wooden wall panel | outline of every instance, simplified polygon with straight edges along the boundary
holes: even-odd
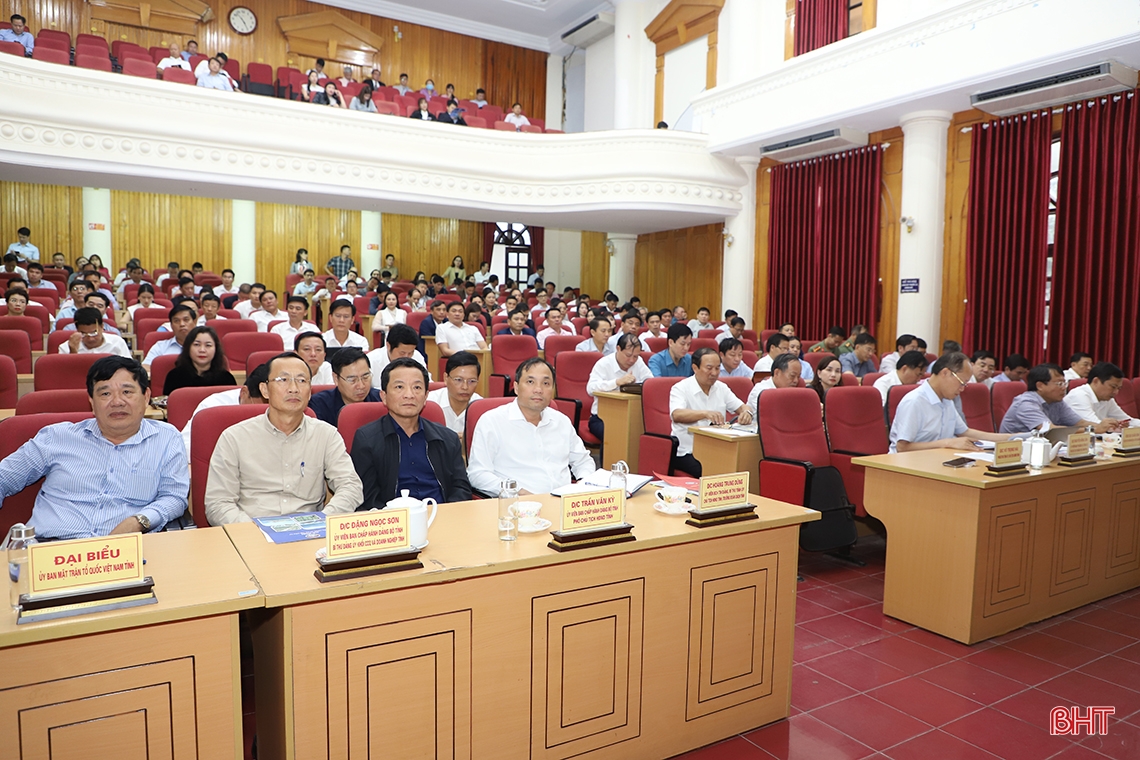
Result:
[[[606,233],[582,231],[580,292],[590,295],[595,300],[599,300],[608,288],[609,262],[609,256],[606,250]]]
[[[261,203],[256,205],[257,265],[257,279],[272,288],[283,289],[286,276],[298,248],[306,248],[319,278],[327,261],[338,253],[341,246],[345,244],[352,246],[353,257],[359,266],[361,260],[360,211]]]
[[[6,250],[8,244],[16,241],[16,229],[26,226],[32,231],[31,242],[40,249],[42,262],[49,263],[54,252],[62,252],[71,263],[82,254],[83,233],[82,226],[82,189],[78,188],[10,182],[0,182],[0,240]]]
[[[163,267],[171,260],[179,261],[186,269],[195,261],[201,262],[206,270],[218,272],[230,265],[232,240],[230,200],[112,190],[111,200],[112,248],[116,268],[131,258],[139,258],[146,270]]]
[[[462,256],[469,272],[477,271],[483,255],[483,226],[482,222],[390,214],[382,214],[382,255],[393,254],[402,277],[411,277],[420,269],[429,277],[434,273],[441,273],[448,267],[455,256]]]
[[[711,224],[638,236],[635,263],[635,293],[649,309],[671,308],[676,305],[683,305],[693,318],[700,306],[707,306],[717,319],[721,313],[723,224]]]
[[[771,190],[771,168],[779,163],[771,159],[762,159],[758,169],[756,199],[756,231],[753,292],[753,315],[745,317],[749,328],[759,331],[767,328],[766,322],[769,274],[769,241]]]
[[[384,83],[395,85],[401,72],[408,73],[412,85],[419,88],[431,77],[440,91],[450,81],[461,98],[473,97],[476,88],[485,87],[492,102],[507,107],[515,100],[521,101],[527,114],[545,116],[546,53],[362,13],[344,10],[302,0],[210,0],[215,19],[199,26],[194,38],[205,55],[221,51],[243,63],[260,62],[275,67],[289,65],[306,71],[316,59],[289,53],[276,21],[278,17],[332,10],[380,35],[385,41],[377,59]],[[103,35],[110,41],[120,39],[145,46],[165,46],[174,40],[184,44],[189,37],[159,30],[149,30],[92,19],[91,6],[82,0],[24,0],[12,4],[9,13],[18,11],[29,18],[33,33],[45,26],[72,34],[91,33]],[[258,16],[258,28],[252,35],[242,36],[231,30],[226,16],[234,6],[247,6]],[[338,77],[342,68],[330,62],[325,70]],[[399,27],[401,38],[397,38],[394,27]]]

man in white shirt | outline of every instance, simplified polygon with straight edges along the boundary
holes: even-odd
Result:
[[[778,332],[768,337],[765,346],[766,353],[759,360],[754,369],[755,372],[771,372],[774,359],[778,356],[788,353],[790,342],[789,338],[782,333]]]
[[[688,322],[688,326],[692,332],[694,337],[700,337],[700,331],[706,329],[714,329],[714,325],[711,322],[711,312],[709,308],[703,306],[698,309],[697,318]]]
[[[552,336],[573,336],[577,334],[571,325],[564,324],[563,315],[560,309],[551,307],[545,314],[547,327],[537,333],[537,339],[540,350],[544,348],[546,339]],[[508,303],[512,300],[513,299],[508,299]]]
[[[535,294],[538,303],[530,309],[530,319],[536,323],[544,316],[550,307],[549,300],[549,295],[544,291],[540,291]]]
[[[220,392],[212,394],[201,401],[195,409],[190,419],[181,432],[188,457],[191,450],[191,436],[194,419],[199,413],[206,409],[223,406],[235,406],[241,404],[265,404],[266,400],[261,396],[260,385],[268,381],[268,364],[264,364],[248,372],[245,384],[239,388]]]
[[[335,383],[331,365],[326,359],[327,352],[324,336],[318,332],[300,332],[294,337],[293,350],[301,356],[310,367],[312,374],[312,386],[331,385]]]
[[[344,347],[353,347],[368,351],[370,347],[368,340],[363,336],[351,330],[356,314],[355,304],[350,301],[338,299],[330,304],[329,322],[331,326],[323,335],[327,347],[331,348]]]
[[[482,332],[478,326],[464,322],[465,308],[462,302],[452,302],[447,307],[447,321],[437,327],[435,336],[440,353],[443,357],[449,357],[460,351],[469,351],[475,349],[485,350],[487,346]]]
[[[125,290],[128,284],[141,285],[144,281],[144,268],[136,261],[132,261],[130,266],[126,269],[126,275],[120,282],[116,290],[116,295],[124,304],[126,300]]]
[[[992,352],[984,350],[975,351],[971,357],[972,371],[972,377],[971,382],[984,384],[988,387],[992,387],[993,383],[993,377],[996,370],[996,358]]]
[[[774,361],[771,376],[753,386],[747,401],[748,406],[756,419],[759,415],[759,396],[766,390],[777,388],[792,388],[798,386],[803,364],[795,355],[789,353],[778,356]]]
[[[529,119],[522,114],[522,108],[520,103],[517,102],[513,104],[511,112],[504,117],[504,121],[515,126],[517,131],[521,131],[521,127],[530,125]]]
[[[604,356],[613,353],[615,349],[614,345],[608,344],[613,330],[612,322],[603,317],[596,317],[589,322],[590,332],[590,337],[577,345],[574,350],[582,352],[600,352]]]
[[[319,327],[314,322],[303,320],[309,309],[309,304],[305,298],[293,295],[287,298],[286,309],[287,322],[274,326],[270,331],[282,337],[283,349],[287,351],[293,349],[295,339],[297,335],[305,332],[320,333]]]
[[[75,331],[66,342],[59,345],[59,354],[80,353],[113,354],[127,358],[132,358],[130,349],[121,337],[103,332],[102,314],[96,308],[84,307],[75,312]]]
[[[901,334],[896,341],[896,348],[894,352],[882,357],[878,372],[887,373],[894,369],[897,362],[901,355],[909,351],[918,350],[919,346],[918,338],[910,334]]]
[[[169,51],[170,55],[158,62],[157,67],[158,71],[164,71],[168,68],[173,67],[182,69],[191,72],[191,68],[187,60],[182,57],[180,43],[174,42],[169,45]]]
[[[717,379],[720,371],[720,360],[716,351],[708,348],[697,349],[692,356],[693,375],[675,384],[670,391],[669,406],[672,436],[678,440],[677,449],[670,466],[671,470],[679,470],[695,478],[700,478],[703,471],[701,463],[692,455],[693,435],[689,430],[689,426],[725,425],[729,412],[736,412],[739,424],[748,425],[753,421],[753,412],[725,384]]]
[[[515,375],[518,398],[513,402],[485,412],[476,425],[469,454],[468,476],[473,489],[488,495],[497,494],[502,480],[508,478],[517,482],[520,494],[548,493],[571,482],[571,474],[579,480],[596,470],[594,461],[574,429],[572,421],[551,406],[555,393],[555,376],[553,368],[544,359],[532,358],[520,364]]]
[[[252,319],[251,315],[260,308],[260,297],[267,287],[261,283],[253,283],[250,287],[249,296],[249,300],[240,300],[235,304],[234,308],[243,319]]]
[[[873,387],[880,393],[884,407],[887,403],[890,388],[899,385],[908,385],[917,383],[924,373],[926,364],[926,358],[924,354],[918,351],[907,351],[897,360],[895,368],[876,380]]]
[[[486,99],[486,94],[484,88],[477,88],[475,98],[471,102],[475,103],[480,109],[486,106],[488,102]]]
[[[184,340],[191,330],[195,327],[197,318],[193,309],[185,304],[178,304],[171,309],[168,314],[172,337],[155,343],[147,354],[143,361],[144,368],[149,372],[155,358],[166,355],[175,355],[181,353]]]
[[[667,338],[667,332],[662,326],[662,313],[650,311],[646,318],[647,331],[640,334],[639,338],[642,345],[643,350],[653,354],[647,341],[651,338]]]
[[[411,89],[408,85],[408,76],[406,73],[402,73],[399,78],[399,83],[394,87],[402,96],[406,96]]]
[[[636,337],[641,327],[642,323],[640,312],[634,309],[631,309],[623,314],[621,324],[620,330],[614,333],[607,341],[607,349],[614,349],[621,335],[630,334]]]
[[[740,340],[730,336],[722,339],[717,346],[721,362],[720,377],[735,377],[752,378],[755,371],[743,361],[744,348]]]
[[[527,278],[526,285],[529,287],[534,287],[537,282],[544,279],[545,270],[543,265],[538,265],[534,273],[533,273]]]
[[[384,369],[390,362],[398,358],[412,358],[426,369],[426,360],[418,350],[419,336],[414,329],[404,324],[392,325],[386,337],[386,343],[366,354],[372,370],[372,387],[378,390],[382,390],[382,380],[381,376]]]
[[[208,326],[210,322],[219,321],[227,321],[226,317],[219,315],[221,304],[220,299],[212,293],[208,291],[203,293],[200,300],[201,314],[196,322],[197,326]]]
[[[1083,419],[1096,423],[1106,420],[1117,420],[1122,427],[1140,427],[1140,419],[1133,418],[1119,406],[1115,398],[1123,387],[1124,379],[1122,370],[1112,363],[1101,362],[1094,365],[1088,373],[1088,383],[1069,391],[1064,399],[1066,404]]]
[[[482,262],[478,271],[474,274],[473,278],[476,286],[479,286],[485,284],[491,276],[489,270],[490,266],[489,262]]]
[[[624,333],[616,338],[615,353],[605,356],[596,362],[591,372],[586,389],[592,398],[597,391],[614,391],[623,386],[635,383],[643,383],[653,375],[641,357],[641,345],[635,333]],[[604,437],[604,424],[598,415],[598,400],[593,398],[588,425],[589,432],[601,441]]]
[[[19,258],[16,253],[9,252],[3,255],[3,266],[2,271],[6,273],[14,273],[24,279],[28,278],[26,269],[18,265]]]
[[[343,76],[338,78],[338,83],[342,88],[350,84],[354,84],[356,81],[353,72],[352,67],[346,64],[343,68]]]
[[[226,295],[236,295],[239,291],[239,287],[234,284],[235,278],[235,274],[233,270],[227,268],[222,271],[221,275],[222,279],[222,283],[213,288],[214,294],[220,298]]]
[[[177,282],[180,269],[180,264],[176,261],[169,261],[167,271],[159,275],[155,281],[155,287],[161,289],[162,289],[165,282],[169,279],[173,279],[174,282]]]
[[[270,322],[287,319],[287,315],[278,308],[278,299],[275,291],[266,289],[261,293],[260,300],[261,309],[250,314],[249,318],[255,322],[259,332],[268,332],[268,326]]]
[[[1070,358],[1070,367],[1064,371],[1063,376],[1065,380],[1069,381],[1088,378],[1094,363],[1091,355],[1084,352],[1075,352]]]
[[[465,435],[466,412],[470,404],[483,398],[476,392],[481,369],[478,357],[467,351],[461,351],[448,358],[445,367],[445,387],[429,392],[427,400],[435,402],[443,409],[446,426],[461,437]]]

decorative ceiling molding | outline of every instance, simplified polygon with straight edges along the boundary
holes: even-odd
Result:
[[[198,31],[198,24],[211,21],[214,17],[213,11],[209,4],[200,0],[87,0],[91,8],[92,19],[142,28],[175,32],[180,34],[195,35]]]
[[[636,234],[721,221],[740,212],[745,174],[733,160],[709,154],[705,135],[661,130],[631,130],[559,135],[532,135],[462,127],[327,108],[267,97],[229,93],[58,65],[12,56],[0,56],[0,176],[10,180],[168,192],[489,221],[503,218],[566,229],[595,229]],[[335,135],[335,140],[311,141],[310,135]]]
[[[373,66],[383,43],[382,37],[363,26],[335,11],[330,10],[291,16],[277,17],[277,23],[286,39],[287,51],[293,54],[318,58],[367,67]]]
[[[718,17],[724,5],[724,0],[672,0],[654,19],[645,29],[645,33],[656,46],[656,56],[662,56],[694,39],[717,31]]]

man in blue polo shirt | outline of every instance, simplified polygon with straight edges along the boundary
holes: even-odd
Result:
[[[654,377],[693,377],[693,366],[688,354],[692,339],[692,333],[687,325],[678,322],[671,325],[667,331],[668,345],[667,350],[659,352],[650,358],[648,366]]]

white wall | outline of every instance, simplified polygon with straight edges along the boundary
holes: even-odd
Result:
[[[567,132],[584,132],[584,119],[586,92],[586,64],[587,50],[576,50],[565,64],[566,111],[563,129]]]
[[[693,40],[665,54],[665,77],[663,118],[673,130],[693,131],[693,116],[690,104],[693,98],[704,90],[707,78],[708,35]]]
[[[581,281],[581,231],[549,229],[545,229],[544,255],[545,279],[556,283],[559,292],[566,287],[578,287]]]
[[[584,110],[583,127],[585,131],[592,131],[613,129],[615,124],[615,109],[614,35],[610,35],[590,46],[586,51],[584,78]]]
[[[563,92],[562,59],[560,55],[552,54],[548,56],[546,86],[546,108],[544,116],[546,128],[553,129],[562,129],[563,113]]]

